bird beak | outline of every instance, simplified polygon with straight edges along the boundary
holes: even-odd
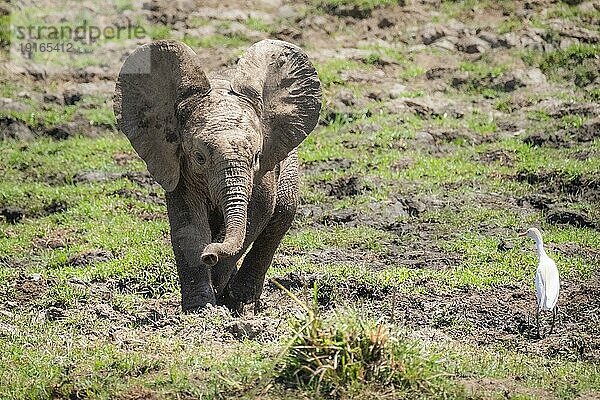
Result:
[[[527,232],[523,232],[518,235],[520,237],[525,237],[527,234]]]

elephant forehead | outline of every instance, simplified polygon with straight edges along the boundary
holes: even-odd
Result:
[[[240,128],[245,129],[258,128],[258,118],[249,107],[244,104],[235,96],[219,96],[212,99],[208,112],[205,118],[206,122],[205,129],[210,132],[229,131]]]

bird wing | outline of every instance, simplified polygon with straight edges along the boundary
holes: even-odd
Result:
[[[555,262],[547,256],[540,259],[540,262],[536,274],[536,292],[538,303],[539,310],[552,310],[556,305],[558,298],[560,286],[558,271]]]
[[[544,276],[542,269],[540,264],[537,270],[535,277],[535,281],[536,293],[538,309],[543,309],[545,302],[546,298],[546,294]]]
[[[551,258],[547,258],[545,265],[545,273],[546,277],[545,282],[545,309],[550,310],[554,309],[557,303],[559,295],[560,287],[560,280],[558,270],[555,263]]]

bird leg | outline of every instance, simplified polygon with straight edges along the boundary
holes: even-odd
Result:
[[[552,334],[553,332],[554,327],[558,312],[558,306],[555,306],[553,310],[552,311],[552,320],[550,329],[549,334]]]
[[[536,320],[537,334],[537,338],[539,339],[541,338],[540,333],[540,312],[539,307],[536,307]]]

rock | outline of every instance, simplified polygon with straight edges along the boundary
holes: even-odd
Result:
[[[403,205],[409,216],[413,217],[417,217],[427,209],[425,204],[419,200],[412,198],[405,198],[400,200]]]
[[[546,84],[546,76],[537,68],[532,68],[527,70],[519,69],[509,71],[493,79],[491,83],[491,87],[497,90],[505,92],[510,92],[522,87],[529,86],[538,86]]]
[[[9,116],[0,116],[0,140],[15,139],[21,141],[32,141],[35,137],[34,133],[32,132],[26,124]]]
[[[10,224],[15,224],[21,221],[24,216],[25,212],[22,208],[14,206],[5,206],[0,209],[0,213],[6,220]]]
[[[554,27],[560,36],[573,39],[578,43],[579,42],[594,44],[600,42],[600,34],[591,30],[586,29],[578,26],[569,25],[567,26]]]
[[[451,86],[457,88],[458,88],[465,84],[469,82],[470,78],[470,76],[468,72],[464,71],[459,71],[452,77],[451,82]]]
[[[560,49],[565,50],[570,47],[574,45],[579,44],[579,42],[577,39],[571,38],[563,38],[560,40],[559,47]]]
[[[342,72],[341,77],[344,81],[348,82],[365,83],[381,83],[385,77],[385,73],[381,70],[377,69],[373,71],[369,71],[347,70]]]
[[[520,46],[520,40],[518,35],[514,32],[508,32],[502,36],[502,39],[506,45],[505,47],[509,48],[516,47]]]
[[[525,70],[515,70],[515,72],[526,86],[537,86],[546,84],[547,82],[546,76],[543,73],[539,68],[532,68]]]
[[[457,44],[457,48],[461,51],[470,54],[475,54],[484,52],[490,48],[490,44],[487,42],[477,37],[465,37],[460,40]]]
[[[27,64],[24,68],[27,75],[31,76],[34,80],[44,80],[46,79],[48,74],[46,70],[40,66],[36,64]]]
[[[80,101],[81,101],[82,97],[83,96],[81,92],[74,90],[67,90],[63,92],[63,100],[65,105],[73,105]]]
[[[381,131],[382,127],[379,124],[371,122],[357,122],[350,130],[350,132],[355,133],[368,134],[372,134]],[[336,165],[335,169],[348,169],[350,165],[348,160],[344,159],[339,165]]]
[[[280,40],[287,40],[291,39],[294,40],[298,40],[302,38],[302,32],[294,28],[287,26],[282,26],[278,31],[273,33],[274,37]]]
[[[415,112],[419,115],[424,117],[429,116],[437,116],[437,114],[431,106],[421,101],[413,100],[405,100],[404,103]]]
[[[366,93],[366,97],[373,100],[377,101],[381,101],[383,100],[385,95],[383,90],[381,89],[375,89]]]

